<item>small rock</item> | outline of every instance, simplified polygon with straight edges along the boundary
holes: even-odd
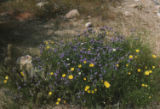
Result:
[[[40,2],[35,5],[40,8],[49,3],[47,2]]]
[[[157,15],[160,19],[160,12],[157,12]]]
[[[124,14],[126,17],[132,16],[132,15],[129,11],[125,11]]]
[[[93,26],[91,22],[87,22],[85,25],[86,28],[92,27]]]
[[[80,16],[80,15],[77,9],[74,9],[70,11],[64,16],[68,19],[74,18],[79,16]]]

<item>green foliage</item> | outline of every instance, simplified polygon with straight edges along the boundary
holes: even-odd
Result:
[[[10,73],[3,74],[3,78],[7,80],[7,83],[3,85],[10,84],[21,97],[21,99],[33,102],[37,104],[41,104],[42,103],[46,104],[54,102],[56,104],[72,104],[86,106],[90,107],[103,106],[115,104],[120,103],[126,105],[145,106],[152,101],[152,99],[155,94],[154,89],[155,91],[156,85],[154,79],[156,75],[159,70],[158,61],[158,57],[152,53],[148,45],[143,43],[139,38],[126,38],[114,32],[107,28],[102,28],[99,33],[95,33],[94,30],[90,29],[83,34],[75,38],[71,41],[65,43],[61,41],[60,42],[46,41],[41,46],[41,51],[42,53],[40,58],[36,58],[33,60],[34,64],[34,70],[36,74],[34,78],[28,77],[26,82],[23,78],[23,73],[26,74],[30,72],[26,72],[20,73],[21,71],[14,69],[14,73],[10,74]],[[6,79],[7,74],[9,78]]]

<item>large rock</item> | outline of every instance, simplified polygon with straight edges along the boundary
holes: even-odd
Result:
[[[64,16],[69,19],[74,18],[80,16],[80,15],[77,9],[74,9],[70,11]]]

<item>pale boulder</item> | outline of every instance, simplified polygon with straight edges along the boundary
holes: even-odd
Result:
[[[80,16],[80,15],[77,9],[74,9],[70,11],[64,16],[68,19],[74,18],[79,16]]]

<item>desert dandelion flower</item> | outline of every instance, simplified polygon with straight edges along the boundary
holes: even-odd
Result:
[[[129,59],[133,59],[133,55],[129,55]]]
[[[136,53],[139,53],[141,51],[138,49],[136,49]]]
[[[91,63],[90,62],[89,67],[94,67],[94,65],[95,64]]]
[[[48,94],[50,97],[52,94],[51,90]]]
[[[74,71],[74,67],[73,67],[69,69],[72,71]]]
[[[70,80],[73,79],[73,75],[69,75],[68,77]]]
[[[104,81],[104,85],[107,89],[108,88],[111,86],[109,82],[108,81]]]

